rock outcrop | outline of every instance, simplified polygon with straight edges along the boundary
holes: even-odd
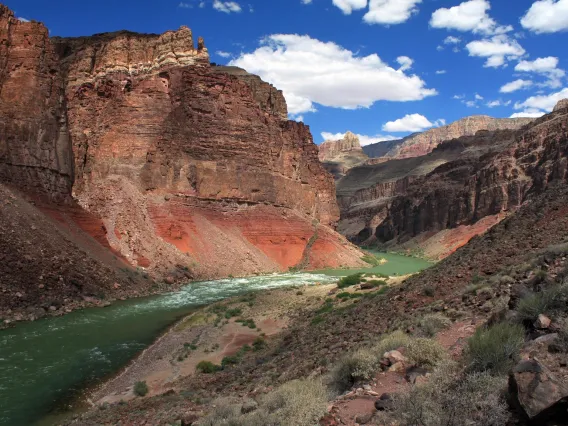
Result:
[[[31,195],[79,205],[104,225],[105,243],[135,266],[146,268],[157,277],[184,279],[188,276],[204,278],[288,270],[299,265],[311,268],[360,264],[360,252],[333,230],[339,218],[333,179],[318,162],[318,150],[306,125],[287,120],[287,108],[282,92],[242,69],[212,66],[202,38],[196,45],[191,31],[186,27],[159,35],[138,34],[126,31],[75,38],[50,38],[43,24],[18,21],[7,8],[0,7],[0,180]]]
[[[73,157],[70,142],[66,111],[66,103],[64,93],[64,80],[60,69],[56,50],[49,38],[48,30],[40,23],[19,21],[10,10],[0,3],[0,181],[7,182],[25,190],[34,192],[47,196],[56,201],[67,201],[73,184]]]
[[[377,147],[382,148],[382,143],[370,145],[364,148],[365,152],[371,157],[383,157],[384,160],[410,158],[425,155],[432,151],[441,143],[445,141],[455,139],[464,136],[471,136],[482,130],[494,131],[499,130],[513,130],[518,129],[530,123],[533,119],[529,118],[499,119],[481,115],[467,117],[442,127],[434,128],[424,132],[411,135],[403,139],[398,143],[391,142],[394,146],[387,153],[375,152]]]
[[[370,237],[388,245],[411,242],[420,243],[436,234],[439,241],[441,231],[476,225],[488,218],[487,225],[491,226],[524,203],[530,195],[541,192],[553,181],[563,181],[566,177],[566,153],[568,114],[567,109],[559,108],[554,112],[517,131],[480,132],[474,137],[461,138],[441,145],[416,165],[412,165],[409,160],[400,160],[392,165],[398,174],[404,173],[404,177],[395,176],[394,183],[388,181],[385,171],[372,190],[358,189],[355,194],[364,200],[358,205],[359,213],[351,209],[351,216],[365,216],[366,225],[359,238],[365,239]],[[461,145],[453,155],[443,155],[443,151]],[[389,171],[388,163],[378,166]],[[488,228],[482,227],[468,237]],[[405,171],[403,166],[408,163],[411,169]],[[458,245],[466,244],[467,240],[460,240]],[[351,173],[362,173],[355,168]],[[342,191],[341,186],[338,192],[341,198]],[[342,206],[351,202],[342,201]]]
[[[351,132],[347,132],[341,140],[330,140],[326,141],[319,146],[319,159],[327,170],[334,175],[337,180],[343,177],[348,170],[357,165],[364,163],[369,157],[363,151],[358,137]]]

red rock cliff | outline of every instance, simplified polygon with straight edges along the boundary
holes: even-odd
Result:
[[[9,107],[2,111],[3,138],[0,153],[1,179],[25,190],[41,190],[51,196],[71,193],[82,207],[102,219],[109,244],[135,265],[148,268],[163,276],[189,270],[196,277],[211,277],[285,270],[297,264],[314,268],[360,264],[360,253],[333,230],[339,216],[333,180],[319,162],[308,126],[287,120],[287,108],[281,91],[238,68],[212,66],[202,39],[195,46],[191,31],[185,27],[159,35],[142,35],[125,31],[71,39],[48,39],[46,29],[40,24],[18,22],[8,10],[2,8],[2,98],[21,103],[21,108]]]

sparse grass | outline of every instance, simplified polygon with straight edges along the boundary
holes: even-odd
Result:
[[[225,313],[225,315],[224,315],[226,319],[230,319],[231,318],[240,316],[242,314],[242,310],[239,308],[231,308],[233,309],[228,309]]]
[[[429,314],[420,319],[418,326],[421,333],[428,337],[432,337],[436,335],[439,331],[443,330],[449,327],[452,323],[450,319],[443,315],[438,313]]]
[[[294,380],[283,385],[258,400],[258,407],[255,411],[245,414],[241,413],[242,404],[233,399],[224,398],[216,400],[213,404],[216,408],[200,421],[200,425],[205,426],[264,426],[268,425],[291,426],[311,426],[318,423],[319,419],[326,413],[328,394],[327,390],[320,381],[306,380]]]
[[[236,320],[237,323],[241,323],[242,325],[247,327],[251,329],[253,329],[257,328],[257,327],[253,319],[240,319]]]
[[[363,297],[364,295],[359,293],[355,293],[343,292],[342,293],[338,293],[336,296],[337,299],[344,300],[354,299]]]
[[[543,314],[552,315],[566,309],[566,304],[568,297],[568,284],[561,284],[543,290],[537,293],[534,293],[520,300],[517,307],[517,312],[520,320],[533,322],[537,319],[538,315]]]
[[[485,373],[476,373],[463,376],[454,363],[444,363],[437,368],[428,383],[418,386],[413,386],[410,390],[399,395],[394,402],[394,409],[392,413],[384,413],[381,424],[391,424],[433,426],[460,426],[467,425],[474,426],[501,425],[506,424],[509,415],[505,401],[503,396],[506,382],[503,378],[497,378]]]
[[[370,280],[365,283],[368,285],[370,285],[376,288],[379,287],[386,286],[387,284],[388,283],[384,280]]]
[[[468,363],[468,370],[475,372],[488,372],[493,375],[506,374],[513,365],[524,342],[524,328],[518,324],[500,323],[488,328],[482,327],[477,329],[474,335],[469,339],[466,351],[466,359]]]
[[[149,389],[145,381],[140,381],[136,382],[133,389],[134,393],[138,396],[143,397],[148,394],[149,390]]]
[[[385,263],[386,262],[384,258],[382,258],[370,253],[368,253],[361,258],[361,260],[369,264],[374,267],[379,266]]]
[[[337,391],[342,392],[349,389],[356,383],[360,381],[370,380],[378,368],[378,359],[375,353],[370,350],[362,349],[354,353],[344,356],[336,365],[331,374],[331,379],[332,385]]]
[[[436,293],[436,288],[433,286],[427,286],[423,288],[422,293],[425,296],[430,297],[434,297]]]
[[[373,352],[376,353],[379,359],[387,352],[398,349],[402,347],[407,347],[410,342],[412,338],[403,332],[399,330],[383,337],[372,349]]]
[[[422,367],[434,367],[447,358],[447,354],[444,348],[439,343],[432,339],[426,338],[416,338],[410,340],[409,344],[406,347],[406,356],[416,365]]]
[[[362,273],[358,273],[358,274],[351,275],[341,278],[338,283],[338,288],[342,289],[345,288],[349,287],[354,286],[361,283],[363,279],[363,275]]]

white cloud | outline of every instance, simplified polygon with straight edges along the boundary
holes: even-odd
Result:
[[[435,74],[440,75],[446,74],[448,72],[445,70],[437,70],[435,73]]]
[[[437,94],[436,90],[426,88],[425,83],[419,76],[405,74],[404,70],[397,70],[382,61],[377,54],[360,56],[332,42],[323,42],[310,37],[291,34],[277,34],[265,38],[259,48],[251,53],[243,54],[230,63],[257,75],[284,91],[291,115],[315,110],[314,102],[329,107],[349,109],[372,106],[376,101],[413,101]]]
[[[420,114],[408,114],[402,118],[392,121],[386,123],[382,128],[383,131],[392,132],[416,132],[436,126],[445,125],[445,119],[438,120],[433,123],[429,121],[426,117]]]
[[[474,33],[478,33],[488,35],[502,34],[512,30],[512,26],[501,26],[487,14],[491,7],[488,0],[469,0],[450,8],[440,8],[433,13],[430,21],[430,25],[435,28],[444,28],[450,30],[452,29],[464,32],[470,31]]]
[[[524,28],[537,33],[551,33],[568,30],[568,0],[541,0],[535,2],[521,19],[521,24]]]
[[[405,71],[411,68],[414,61],[410,58],[406,56],[400,56],[397,58],[397,62],[399,63],[401,72],[402,71]]]
[[[511,115],[510,118],[537,118],[542,116],[546,113],[545,112],[537,110],[538,109],[530,109],[530,108],[525,110]]]
[[[495,101],[490,101],[486,103],[486,106],[490,108],[492,108],[500,106],[509,106],[511,103],[511,101],[493,100]]]
[[[475,99],[478,100],[482,100],[485,98],[477,93],[475,95]]]
[[[452,36],[449,36],[444,39],[444,44],[458,44],[461,42],[461,38]]]
[[[454,94],[453,99],[460,100],[464,99],[465,97],[465,95],[455,95]]]
[[[556,104],[561,100],[568,98],[568,88],[561,89],[561,91],[547,95],[533,96],[527,98],[524,102],[516,103],[514,107],[516,109],[524,109],[525,111],[528,109],[534,112],[537,111],[551,112]]]
[[[355,10],[359,10],[367,7],[367,0],[333,0],[333,4],[340,9],[343,13],[347,15],[351,14]]]
[[[15,19],[17,19],[22,22],[25,22],[26,23],[31,21],[27,19],[22,17],[18,17]]]
[[[400,24],[406,22],[410,17],[418,12],[417,5],[423,1],[421,0],[370,0],[369,5],[369,11],[364,16],[364,22],[371,24],[381,24],[385,25]]]
[[[471,101],[471,100],[469,101],[463,101],[464,104],[468,107],[474,108],[478,108],[477,103],[476,101]]]
[[[505,65],[506,61],[520,58],[525,52],[524,48],[516,41],[504,35],[498,35],[488,39],[478,40],[470,42],[466,46],[470,56],[482,57],[487,58],[485,65],[485,67],[500,67]]]
[[[223,51],[216,51],[215,53],[219,56],[223,57],[224,58],[228,58],[232,56],[231,53]]]
[[[228,14],[233,12],[237,13],[242,11],[241,7],[237,2],[233,1],[228,1],[214,0],[213,4],[213,8],[219,11],[224,13],[228,13]]]
[[[387,141],[400,139],[401,138],[390,135],[377,135],[371,136],[359,134],[355,134],[359,139],[361,146],[365,146],[371,144]],[[333,140],[338,140],[343,139],[346,133],[339,133],[321,132],[321,135],[324,141]]]
[[[520,90],[525,89],[532,86],[533,82],[529,80],[518,79],[518,80],[513,81],[506,84],[501,87],[500,90],[501,93],[511,93]]]
[[[515,68],[515,71],[540,74],[545,76],[549,79],[546,83],[541,84],[542,87],[558,88],[562,86],[562,79],[566,74],[564,70],[558,68],[559,61],[557,57],[546,57],[542,58],[538,58],[533,61],[520,61]]]
[[[311,4],[312,2],[312,0],[301,0],[301,3],[304,4]]]
[[[299,115],[294,118],[295,120],[295,121],[299,122],[303,122],[304,121],[304,117],[303,115]]]

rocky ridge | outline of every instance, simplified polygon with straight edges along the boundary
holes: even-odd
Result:
[[[563,150],[559,145],[565,136],[568,110],[561,106],[552,113],[517,131],[480,132],[474,137],[462,138],[443,144],[418,164],[426,170],[415,176],[416,165],[402,178],[395,176],[392,182],[378,180],[373,189],[360,189],[340,204],[350,206],[353,199],[359,204],[344,216],[347,224],[355,218],[363,218],[366,224],[364,230],[357,237],[364,240],[369,238],[388,245],[410,243],[420,244],[445,230],[471,226],[486,218],[495,218],[486,224],[491,226],[524,203],[530,195],[544,190],[551,181],[564,180],[566,159]],[[456,146],[463,146],[456,151],[457,155],[441,157],[444,151]],[[485,227],[454,243],[461,245]],[[401,160],[399,171],[411,160]],[[339,195],[351,192],[348,188],[344,191],[340,184]],[[387,172],[389,167],[387,162],[382,168]],[[365,169],[358,172],[355,168],[351,173],[363,173]]]
[[[319,159],[327,170],[335,176],[336,180],[344,176],[349,169],[366,161],[368,157],[363,151],[358,137],[351,132],[347,132],[342,139],[336,140],[328,140],[319,145]]]

